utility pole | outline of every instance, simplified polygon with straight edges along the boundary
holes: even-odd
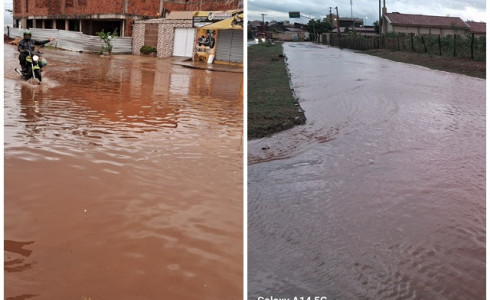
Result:
[[[315,30],[316,25],[314,24],[316,24],[316,20],[313,18],[308,17],[303,15],[300,16],[308,19],[311,20],[313,20],[313,25],[312,23],[313,27],[314,37],[314,43],[316,40],[316,28]]]
[[[314,42],[318,41],[317,40],[316,29],[316,18],[315,20],[314,15],[312,19],[311,17],[310,20],[313,20],[313,24],[314,38]]]
[[[335,7],[337,16],[337,29],[338,45],[340,49],[340,22],[339,18],[338,7]]]
[[[332,12],[332,7],[330,7],[329,13],[330,12],[329,16],[330,20],[330,23],[333,29],[333,25]]]
[[[262,16],[263,21],[262,24],[263,28],[262,26],[263,30],[264,35],[266,33],[265,22],[265,15],[267,14],[261,14]]]
[[[353,17],[353,11],[352,4],[352,0],[350,0],[351,12],[351,17],[353,24],[353,28],[354,34],[356,30],[355,28],[356,24],[355,26],[355,21]]]
[[[381,49],[381,36],[382,38],[381,29],[381,0],[379,0],[379,18],[378,23],[379,39],[379,49]]]

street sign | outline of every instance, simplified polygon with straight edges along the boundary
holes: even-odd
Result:
[[[289,12],[289,18],[300,18],[300,12]]]

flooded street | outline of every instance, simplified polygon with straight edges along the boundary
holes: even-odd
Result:
[[[43,84],[39,86],[23,82],[13,70],[18,64],[16,47],[5,44],[5,100],[4,104],[5,132],[5,298],[13,299],[241,299],[243,294],[243,103],[242,86],[243,74],[189,69],[172,63],[172,59],[159,59],[119,54],[109,58],[66,51],[44,50],[49,64],[43,72]]]
[[[248,193],[248,298],[267,297],[322,296],[331,299],[485,299],[485,80],[431,70],[417,66],[398,63],[339,49],[305,43],[288,43],[284,45],[295,91],[306,114],[307,123],[271,137],[249,142]]]

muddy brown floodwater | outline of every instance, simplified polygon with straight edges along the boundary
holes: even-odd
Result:
[[[317,296],[323,299],[485,299],[485,80],[389,61],[345,50],[303,43],[287,43],[284,47],[295,90],[306,113],[307,123],[271,137],[249,142],[248,193],[248,287],[250,300],[262,296],[286,297]]]
[[[46,50],[45,56],[49,62],[41,87],[21,81],[13,70],[18,63],[15,47],[5,44],[5,146],[5,299],[241,299],[243,294],[243,162],[242,147],[243,117],[242,74],[195,70],[172,64],[173,60],[119,55],[108,58],[65,51]]]

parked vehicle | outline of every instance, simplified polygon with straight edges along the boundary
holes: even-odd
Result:
[[[199,36],[198,42],[199,46],[207,46],[212,49],[214,47],[215,43],[215,39],[212,35],[212,33],[208,33],[208,35],[207,37],[203,35],[200,38]]]

